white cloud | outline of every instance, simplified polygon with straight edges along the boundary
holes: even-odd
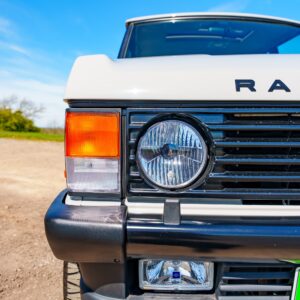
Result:
[[[247,7],[249,3],[249,0],[234,0],[232,1],[226,2],[223,4],[211,8],[207,11],[214,12],[240,12],[244,11]]]
[[[13,25],[10,20],[6,19],[7,18],[0,17],[0,35],[8,37],[15,35],[14,28],[13,30]]]
[[[12,43],[4,42],[0,41],[0,48],[11,51],[16,52],[23,55],[30,56],[30,51],[27,49],[18,45]]]
[[[8,48],[12,50],[21,54],[23,54],[29,56],[29,51],[26,49],[20,46],[13,44],[8,44],[8,46],[7,44]]]

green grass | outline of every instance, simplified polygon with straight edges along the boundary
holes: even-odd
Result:
[[[31,140],[50,141],[58,142],[62,142],[64,141],[64,137],[63,133],[58,133],[42,132],[44,131],[38,132],[18,132],[4,131],[0,131],[0,138],[22,139]]]

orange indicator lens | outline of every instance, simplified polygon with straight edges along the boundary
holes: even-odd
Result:
[[[119,113],[109,113],[77,112],[67,112],[66,117],[66,156],[71,157],[95,157],[118,158],[120,155],[120,120]]]

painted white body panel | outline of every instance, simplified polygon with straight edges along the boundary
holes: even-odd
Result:
[[[70,99],[93,100],[99,99],[112,100],[176,100],[183,101],[188,100],[192,101],[203,100],[209,101],[232,100],[240,101],[247,100],[257,101],[272,100],[284,101],[291,100],[300,101],[300,88],[299,84],[300,72],[300,55],[243,55],[221,56],[197,55],[155,57],[112,60],[104,55],[80,56],[75,62],[68,80],[65,96],[66,100]],[[256,81],[256,92],[252,92],[245,88],[236,93],[235,84],[235,79],[252,79]],[[290,88],[291,92],[279,91],[267,92],[275,79],[280,79]]]
[[[202,101],[207,100],[211,101],[276,100],[300,100],[300,90],[298,82],[300,75],[300,55],[248,55],[226,56],[193,55],[156,57],[112,60],[104,55],[80,56],[75,62],[68,80],[64,100],[74,99],[85,100],[154,100]],[[300,22],[274,17],[259,15],[235,13],[197,13],[183,13],[147,16],[128,20],[125,24],[169,18],[210,17],[224,16],[229,17],[244,17],[274,21],[292,22],[300,26]],[[245,89],[240,92],[236,92],[235,85],[235,79],[251,79],[256,81],[256,93]],[[290,88],[291,92],[280,91],[268,92],[268,90],[275,79],[280,79]]]

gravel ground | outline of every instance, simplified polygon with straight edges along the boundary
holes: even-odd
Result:
[[[63,176],[64,164],[64,156],[63,143],[27,141],[0,139],[0,233],[0,299],[4,300],[9,299],[41,299],[62,300],[62,263],[53,256],[45,237],[43,220],[45,212],[54,198],[65,186],[65,181]]]

